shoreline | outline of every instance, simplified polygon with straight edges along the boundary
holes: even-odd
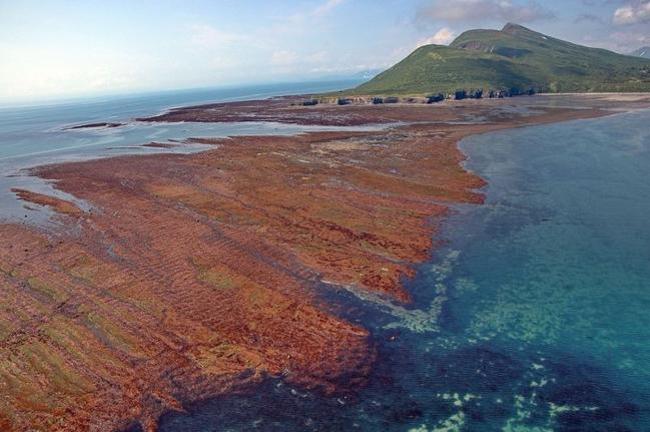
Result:
[[[138,155],[43,166],[33,172],[56,183],[56,187],[92,204],[98,211],[81,215],[66,205],[65,230],[45,234],[37,229],[0,223],[6,243],[0,249],[0,275],[16,296],[10,301],[32,312],[33,320],[0,314],[9,327],[2,352],[18,352],[16,368],[46,381],[45,390],[67,395],[54,401],[34,388],[34,398],[43,398],[66,412],[67,425],[125,428],[137,420],[148,430],[154,430],[158,416],[193,400],[223,394],[268,376],[284,376],[290,383],[331,393],[362,385],[376,354],[366,330],[329,314],[319,306],[317,283],[324,279],[406,303],[410,298],[402,282],[413,274],[413,266],[430,258],[437,226],[425,220],[443,217],[454,202],[481,203],[475,189],[485,184],[461,166],[465,157],[458,144],[467,136],[504,129],[608,115],[600,106],[586,110],[532,107],[545,113],[514,112],[484,105],[466,105],[463,113],[454,112],[456,107],[437,108],[430,124],[412,124],[383,131],[313,132],[297,136],[239,137],[209,141],[218,148],[190,155]],[[354,123],[372,118],[376,109],[343,113],[328,109],[295,116],[295,110],[266,106],[253,112],[268,117]],[[43,411],[35,418],[7,418],[8,405],[0,406],[0,426],[46,425],[56,412]],[[407,106],[381,107],[380,120],[415,121],[424,115]],[[58,361],[57,381],[46,380],[52,365],[29,363],[29,352],[39,352]],[[447,124],[468,116],[488,118],[488,124]],[[76,344],[83,339],[101,359]],[[20,391],[7,399],[20,402]],[[82,352],[81,359],[69,357],[75,351]],[[234,114],[244,115],[250,103]],[[109,382],[107,387],[95,387],[97,382]]]

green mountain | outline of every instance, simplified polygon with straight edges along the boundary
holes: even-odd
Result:
[[[353,90],[354,94],[378,95],[401,94],[429,94],[437,92],[452,92],[459,89],[507,90],[516,93],[531,89],[544,92],[597,92],[650,91],[650,60],[622,55],[607,50],[582,46],[547,36],[518,25],[509,23],[501,30],[472,30],[464,32],[448,46],[428,45],[420,47],[394,66]]]
[[[650,46],[646,46],[638,49],[630,53],[631,56],[640,57],[650,59]]]

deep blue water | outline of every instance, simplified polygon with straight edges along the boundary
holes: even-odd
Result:
[[[267,122],[223,123],[150,123],[133,121],[138,117],[154,115],[174,107],[213,102],[258,99],[281,95],[328,91],[353,87],[360,81],[345,81],[272,84],[241,87],[175,91],[71,100],[66,102],[28,106],[0,106],[0,219],[26,218],[45,224],[49,215],[45,210],[26,211],[10,190],[14,186],[56,195],[66,199],[74,199],[54,189],[48,184],[26,175],[24,169],[43,164],[117,155],[168,152],[188,152],[202,150],[207,147],[199,145],[185,145],[170,149],[154,148],[141,146],[152,141],[164,142],[192,137],[221,137],[239,135],[293,134],[308,130],[324,130],[329,128],[292,125]],[[69,126],[97,122],[117,122],[125,125],[115,128],[99,128],[68,130]]]
[[[418,277],[409,284],[416,303],[410,308],[360,300],[349,293],[330,293],[330,297],[348,319],[358,321],[370,329],[380,355],[369,384],[355,395],[326,398],[272,379],[242,395],[222,397],[195,404],[185,413],[169,413],[162,418],[160,431],[301,431],[306,430],[419,431],[650,431],[650,222],[650,110],[598,119],[524,128],[471,137],[460,144],[470,158],[466,166],[488,180],[486,205],[461,207],[445,222],[441,237],[447,242],[430,263],[420,266]]]

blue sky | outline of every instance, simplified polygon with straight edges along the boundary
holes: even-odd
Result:
[[[626,52],[650,43],[650,0],[274,0],[96,1],[0,0],[0,101],[6,101],[139,91],[295,80],[308,80],[391,66],[422,43],[447,43],[464,30],[472,28],[500,28],[506,21],[514,21],[550,35],[578,43]]]

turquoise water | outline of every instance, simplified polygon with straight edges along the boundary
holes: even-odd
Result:
[[[407,308],[387,303],[368,303],[348,293],[327,294],[348,319],[359,321],[371,330],[379,355],[369,386],[354,395],[327,398],[271,379],[242,395],[212,399],[190,406],[187,413],[169,413],[162,418],[161,431],[215,431],[230,430],[297,431],[301,430],[426,431],[650,431],[650,170],[650,111],[641,111],[604,118],[525,128],[470,137],[460,145],[470,158],[466,166],[489,181],[485,206],[462,206],[445,222],[442,236],[447,242],[430,263],[421,266],[418,277],[409,284],[416,303]]]

